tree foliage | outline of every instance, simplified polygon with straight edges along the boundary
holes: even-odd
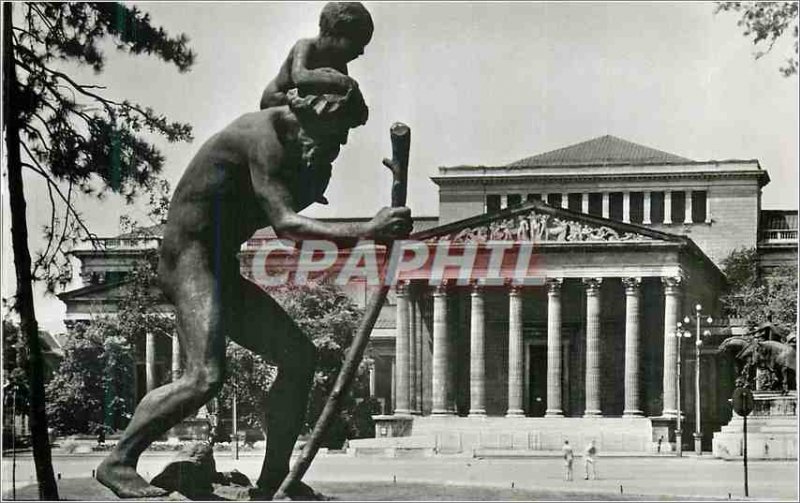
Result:
[[[744,29],[744,36],[751,37],[755,46],[762,47],[766,44],[766,49],[757,51],[755,55],[756,60],[760,58],[771,51],[776,42],[787,32],[794,38],[793,53],[778,70],[787,77],[798,73],[798,1],[789,2],[717,2],[715,13],[724,12],[735,12],[742,15],[737,24]]]
[[[768,276],[760,274],[758,251],[754,248],[736,250],[723,260],[722,266],[728,280],[728,288],[720,300],[728,316],[740,319],[748,326],[754,327],[768,321],[789,332],[796,331],[797,309],[797,291],[798,283],[796,266],[781,266]]]
[[[110,191],[122,195],[130,204],[141,191],[149,194],[163,192],[159,175],[166,159],[150,139],[153,134],[162,136],[169,142],[192,140],[191,126],[169,120],[149,107],[127,100],[109,98],[106,87],[77,81],[69,72],[69,64],[89,67],[97,74],[105,68],[106,56],[103,50],[110,43],[119,51],[133,55],[148,54],[174,65],[182,72],[189,71],[196,55],[187,47],[188,37],[183,34],[172,38],[163,28],[153,26],[150,16],[136,8],[113,2],[60,3],[56,2],[30,3],[17,5],[18,12],[13,29],[13,61],[18,81],[17,99],[9,106],[20,122],[22,165],[42,177],[47,186],[50,207],[50,221],[43,230],[47,245],[37,252],[34,263],[34,280],[44,280],[51,291],[67,282],[71,276],[69,261],[64,253],[81,238],[94,237],[75,205],[77,195],[93,195],[101,198]]]
[[[47,384],[47,412],[50,425],[60,434],[97,433],[99,428],[117,429],[125,426],[133,408],[133,375],[134,367],[132,346],[129,341],[113,332],[110,325],[98,323],[85,327],[81,326],[72,332],[64,347],[64,357],[52,380]]]
[[[317,348],[318,358],[303,431],[310,431],[316,422],[332,389],[363,311],[336,286],[324,282],[305,285],[292,285],[277,287],[269,292],[282,306],[303,331],[309,336]],[[242,420],[253,427],[258,427],[266,433],[263,414],[266,409],[266,392],[277,374],[276,368],[268,362],[233,343],[228,344],[229,377],[223,389],[221,396],[223,407],[229,411],[232,406],[234,386],[236,386],[237,402]],[[364,361],[352,391],[345,401],[342,411],[330,429],[324,445],[338,448],[345,439],[365,435],[369,428],[369,415],[374,412],[367,401],[358,406],[356,398],[368,396],[368,382],[365,378],[368,361]]]

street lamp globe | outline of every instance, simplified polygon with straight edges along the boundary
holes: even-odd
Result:
[[[698,303],[698,304],[695,305],[695,309],[698,313],[699,312],[702,310],[702,305]]]
[[[683,322],[687,324],[691,321],[689,317],[687,315],[685,318],[684,316]]]

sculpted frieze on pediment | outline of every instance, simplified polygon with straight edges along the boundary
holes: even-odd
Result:
[[[631,241],[653,241],[651,237],[633,232],[621,232],[608,226],[592,224],[539,212],[531,211],[524,213],[492,221],[487,224],[467,227],[442,235],[431,237],[427,242],[446,241],[456,243],[483,243],[489,241],[542,242],[608,242]]]

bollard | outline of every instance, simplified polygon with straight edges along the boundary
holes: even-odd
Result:
[[[511,486],[512,490],[515,486],[515,485],[514,481],[512,481]]]
[[[94,480],[95,476],[95,470],[92,470],[91,478],[92,477]]]
[[[396,484],[396,475],[393,475],[393,484]]]
[[[59,471],[57,474],[57,479],[60,480],[61,480],[61,474]]]
[[[620,485],[620,494],[623,494],[623,487],[624,486]]]
[[[729,501],[731,498],[731,494],[729,491],[728,496]]]

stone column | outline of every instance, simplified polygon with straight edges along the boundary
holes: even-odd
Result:
[[[483,287],[476,282],[473,286],[471,297],[470,336],[470,404],[469,417],[482,417],[486,416],[485,403],[485,330],[484,297]]]
[[[603,192],[602,195],[602,217],[605,218],[609,218],[610,213],[609,206],[609,192]]]
[[[561,207],[567,209],[568,209],[568,199],[569,194],[567,193],[562,193],[561,203]]]
[[[641,278],[623,278],[623,283],[625,287],[626,303],[625,346],[624,393],[625,398],[623,415],[627,417],[636,417],[642,415],[640,404],[640,373],[639,369],[640,359],[640,343],[641,339],[640,324]]]
[[[507,196],[508,195],[504,194],[500,196],[501,200],[501,204],[500,205],[501,209],[503,209],[507,208],[508,205],[507,200]]]
[[[396,307],[397,311],[396,322],[395,352],[396,358],[396,393],[394,414],[410,414],[409,399],[409,321],[410,315],[409,310],[408,289],[408,285],[406,281],[399,281],[396,287]]]
[[[651,224],[651,191],[645,191],[643,198],[643,221],[642,223],[647,225]]]
[[[582,203],[581,212],[585,214],[588,214],[589,210],[589,193],[582,193]]]
[[[409,408],[412,413],[418,411],[419,407],[417,403],[416,383],[417,357],[417,345],[418,327],[417,312],[418,308],[413,289],[409,286],[408,300],[409,310]]]
[[[630,223],[630,192],[626,190],[623,194],[623,214],[622,221],[626,223]]]
[[[662,415],[674,417],[677,415],[677,390],[676,386],[677,370],[677,339],[674,334],[678,320],[680,301],[680,289],[681,277],[663,277],[662,281],[664,292],[664,351],[663,374],[663,404]]]
[[[706,216],[705,223],[711,223],[711,216],[710,199],[711,201],[710,194],[710,188],[706,188],[706,197],[705,201],[706,209]]]
[[[416,336],[415,370],[414,378],[415,384],[415,412],[422,414],[423,408],[423,390],[424,386],[423,365],[423,351],[425,343],[423,336],[424,329],[423,328],[422,303],[425,301],[421,294],[421,290],[419,290],[415,300],[416,312],[416,327],[417,331]]]
[[[182,373],[181,369],[180,350],[180,342],[178,337],[177,332],[173,334],[172,341],[172,349],[171,372],[173,381],[179,379]]]
[[[671,203],[671,191],[667,189],[664,193],[664,215],[663,224],[672,224]]]
[[[433,401],[432,408],[432,415],[448,415],[452,412],[448,406],[448,382],[449,364],[448,360],[450,356],[447,319],[448,315],[447,310],[447,287],[444,283],[436,287],[433,296],[433,334],[432,397]]]
[[[600,289],[602,278],[585,278],[584,282],[586,289],[586,361],[585,384],[586,397],[584,417],[601,417],[600,394],[600,336],[601,329],[600,324],[601,320],[600,305]]]
[[[684,192],[685,196],[685,214],[684,223],[693,223],[692,213],[693,209],[692,208],[692,190],[688,190]]]
[[[524,370],[523,341],[523,335],[522,328],[523,324],[522,299],[522,288],[518,285],[511,285],[509,291],[509,323],[508,394],[508,406],[506,417],[524,417],[523,400],[523,388],[524,384],[523,377]]]
[[[149,331],[146,334],[145,356],[146,376],[146,389],[148,393],[156,388],[156,364],[155,335]]]
[[[369,397],[376,397],[376,373],[375,364],[373,363],[368,366],[369,376]]]
[[[561,309],[561,290],[563,279],[559,278],[555,278],[547,280],[548,309],[547,332],[547,405],[545,417],[562,417],[562,383],[561,326],[562,322]]]

